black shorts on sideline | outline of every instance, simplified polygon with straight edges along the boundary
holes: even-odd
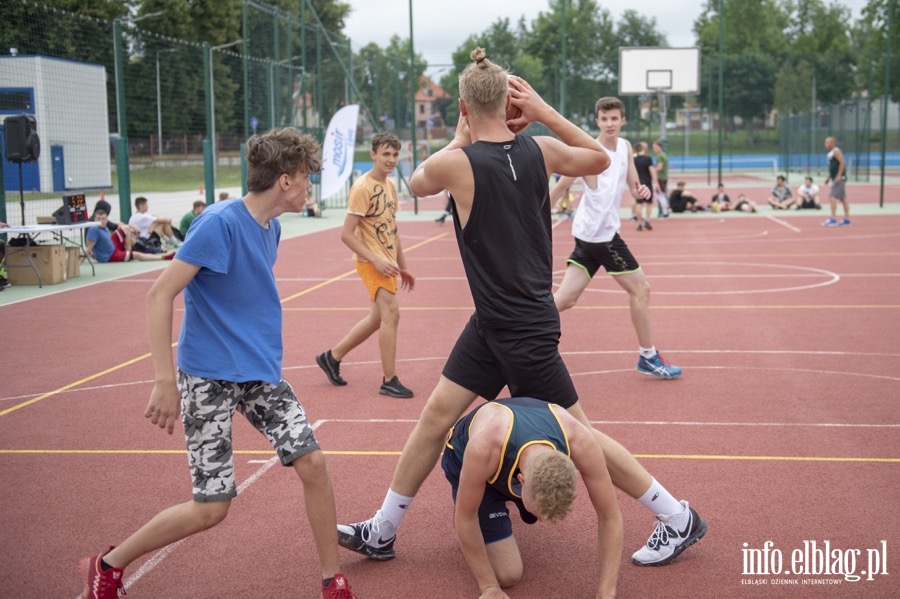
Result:
[[[636,271],[641,267],[632,254],[622,238],[617,232],[611,241],[607,242],[593,243],[575,239],[576,244],[575,248],[567,260],[567,264],[572,264],[583,268],[592,279],[602,265],[610,275],[623,274]]]
[[[480,327],[477,314],[473,314],[457,341],[441,373],[448,379],[488,400],[496,399],[503,387],[508,385],[511,397],[529,396],[569,408],[578,401],[577,393],[568,371],[559,353],[560,323],[555,307],[542,322],[516,324],[514,329]]]

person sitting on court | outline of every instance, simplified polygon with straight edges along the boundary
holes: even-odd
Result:
[[[442,457],[442,467],[449,483],[455,505],[454,522],[461,549],[480,588],[482,599],[508,597],[501,589],[516,585],[523,577],[523,563],[513,531],[507,503],[512,502],[527,525],[539,521],[560,522],[570,513],[574,502],[580,472],[597,519],[598,552],[600,557],[598,597],[614,597],[623,547],[622,519],[601,446],[594,434],[566,410],[558,405],[528,397],[500,399],[482,404],[460,419],[450,431]]]
[[[814,184],[811,176],[806,176],[804,182],[804,184],[798,187],[797,193],[799,201],[796,206],[797,209],[821,209],[821,205],[819,199],[819,186]]]
[[[776,209],[788,209],[797,201],[793,197],[790,189],[786,184],[784,175],[778,175],[776,181],[776,185],[773,189],[767,201],[768,201],[769,205]]]
[[[726,211],[730,210],[730,197],[724,192],[724,183],[719,183],[717,187],[717,192],[712,197],[710,203],[710,209],[714,212]]]
[[[134,251],[133,247],[136,241],[135,230],[129,225],[119,225],[113,233],[107,228],[108,222],[108,214],[102,207],[94,211],[94,218],[101,226],[89,228],[86,234],[86,252],[101,263],[114,262],[127,262],[133,260],[147,261],[156,260],[170,260],[174,257],[175,251],[164,254],[152,254]]]
[[[744,194],[739,194],[738,198],[733,210],[735,211],[748,212],[754,213],[757,212],[757,207],[756,203],[751,200]]]
[[[676,185],[676,189],[672,191],[669,197],[669,204],[672,212],[679,213],[689,210],[695,212],[703,209],[699,205],[696,197],[693,193],[686,190],[684,181],[679,181]]]
[[[149,212],[149,206],[147,198],[143,197],[136,197],[134,204],[137,212],[133,214],[127,223],[137,230],[139,238],[149,238],[154,234],[171,246],[177,248],[180,244],[172,224],[172,219],[168,217],[157,217]]]
[[[91,221],[97,221],[97,215],[99,211],[103,211],[108,217],[111,213],[111,205],[103,199],[100,199],[96,202],[94,210],[90,218]],[[115,232],[120,225],[107,218],[107,223],[106,228],[111,232]]]

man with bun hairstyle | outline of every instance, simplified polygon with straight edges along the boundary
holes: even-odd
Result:
[[[403,450],[381,509],[369,520],[338,527],[340,545],[378,560],[393,559],[395,534],[414,497],[439,458],[447,432],[478,396],[493,401],[506,385],[512,396],[527,396],[560,405],[586,427],[592,428],[559,351],[560,320],[552,292],[552,229],[548,181],[552,172],[571,177],[604,171],[611,163],[606,153],[595,140],[548,105],[523,78],[513,76],[487,59],[481,47],[471,52],[472,61],[459,77],[460,118],[453,141],[423,162],[410,177],[411,192],[422,197],[448,189],[454,204],[454,230],[476,309],[453,348],[441,376]],[[705,532],[706,527],[693,510],[675,500],[624,447],[598,431],[593,432],[605,456],[612,482],[664,518],[659,522],[648,561],[667,563]],[[666,536],[666,514],[685,514],[678,523],[683,531],[686,521],[690,543],[676,535]],[[542,123],[557,137],[516,135],[512,132],[535,120]],[[482,586],[483,597],[505,597],[498,585]],[[522,111],[516,119],[506,120],[511,104]]]

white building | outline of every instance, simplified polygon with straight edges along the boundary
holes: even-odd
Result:
[[[0,56],[0,131],[5,117],[21,114],[34,114],[41,147],[40,157],[36,162],[22,164],[22,186],[25,191],[56,192],[111,186],[106,68],[101,65],[43,56]],[[5,134],[1,136],[4,184],[6,191],[19,191],[19,164],[6,161]]]

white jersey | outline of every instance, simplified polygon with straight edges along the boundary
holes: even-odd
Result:
[[[572,235],[585,242],[598,243],[611,241],[620,228],[621,224],[619,210],[626,183],[629,165],[628,156],[628,143],[619,137],[614,153],[600,144],[610,157],[610,166],[597,176],[597,188],[592,190],[583,180],[583,195],[576,210],[572,226]]]

